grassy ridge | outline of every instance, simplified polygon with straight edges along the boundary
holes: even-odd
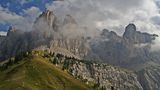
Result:
[[[7,69],[3,71],[0,71],[0,90],[91,90],[90,88],[83,83],[73,77],[66,72],[61,70],[57,68],[52,64],[48,62],[48,61],[41,57],[33,57],[35,58],[23,60],[16,64],[11,66]]]

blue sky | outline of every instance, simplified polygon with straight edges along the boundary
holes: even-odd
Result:
[[[17,15],[23,16],[23,13],[25,16],[24,11],[32,7],[35,7],[39,8],[40,11],[44,11],[45,10],[45,6],[47,3],[51,3],[55,0],[0,0],[0,6],[4,9],[9,9],[7,11],[15,13]],[[8,22],[4,22],[6,23],[0,23],[0,31],[6,31],[10,25],[10,23]]]

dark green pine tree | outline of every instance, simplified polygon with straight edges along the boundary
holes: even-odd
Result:
[[[65,60],[63,66],[62,70],[69,69],[70,62],[68,61],[70,60]]]
[[[52,63],[57,65],[58,63],[58,58],[56,56],[53,61],[54,62]]]

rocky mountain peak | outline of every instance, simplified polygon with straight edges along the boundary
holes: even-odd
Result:
[[[55,14],[54,15],[53,11],[47,10],[45,11],[36,19],[35,24],[39,24],[37,25],[40,26],[42,25],[38,25],[44,23],[45,22],[49,25],[47,26],[54,28],[52,29],[57,29],[56,20],[57,22]]]
[[[127,26],[125,30],[127,31],[128,30],[132,31],[136,31],[136,25],[132,23],[131,23],[128,25]]]
[[[108,36],[106,37],[111,36],[117,36],[117,33],[113,31],[110,31],[106,29],[104,29],[101,34],[103,36]]]
[[[47,19],[48,20],[52,17],[50,16],[54,16],[53,11],[45,10],[47,11],[41,12],[43,13],[39,16],[42,17],[43,17]]]
[[[113,40],[118,41],[120,40],[120,38],[117,34],[116,32],[107,30],[108,29],[104,29],[101,34],[101,36],[105,39]]]
[[[134,37],[136,33],[136,28],[135,24],[129,24],[125,29],[125,31],[123,35],[123,39],[124,38],[131,40],[135,38]]]
[[[100,34],[103,36],[108,36],[109,32],[109,30],[107,29],[103,29],[102,33]]]
[[[76,24],[76,22],[74,18],[70,15],[69,14],[65,16],[63,24],[65,25],[68,24]]]
[[[129,24],[126,28],[124,34],[123,33],[123,38],[131,43],[138,43],[136,44],[140,43],[138,44],[143,43],[151,43],[153,39],[154,41],[155,39],[158,35],[155,34],[143,33],[139,31],[136,31],[136,26],[133,24]]]

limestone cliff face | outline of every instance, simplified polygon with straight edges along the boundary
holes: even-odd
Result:
[[[154,40],[156,40],[154,39],[158,36],[154,34],[152,35],[153,34],[143,33],[139,32],[141,31],[136,31],[136,26],[133,24],[129,24],[126,28],[124,33],[123,36],[124,39],[128,40],[128,42],[135,43],[139,43],[137,44],[142,43],[150,43]]]
[[[88,48],[89,48],[86,43],[86,41],[82,38],[76,39],[78,38],[74,39],[70,39],[62,38],[63,39],[53,40],[50,44],[51,47],[49,48],[51,49],[55,47],[59,47],[67,50],[71,52],[75,55],[81,57],[85,57],[88,53]]]
[[[63,23],[63,25],[70,24],[77,24],[77,23],[74,18],[70,15],[69,14],[65,16]]]
[[[160,66],[158,65],[159,66],[155,65],[153,66],[147,67],[137,72],[138,76],[138,78],[140,82],[144,89],[145,90],[159,90],[160,88],[160,80],[159,82],[160,78]]]
[[[2,45],[3,43],[6,37],[7,36],[0,36],[0,46],[3,46]],[[2,47],[1,47],[0,48],[0,58],[2,54],[1,48],[2,50]]]
[[[0,44],[1,44],[6,36],[0,36]]]
[[[158,36],[154,34],[142,33],[141,32],[136,30],[136,26],[133,24],[129,24],[126,28],[124,33],[123,36],[123,37],[118,36],[115,32],[106,30],[103,30],[100,38],[97,43],[94,43],[91,45],[93,53],[95,53],[96,57],[97,57],[104,61],[105,62],[112,64],[117,65],[124,67],[129,67],[133,65],[137,65],[137,64],[152,60],[150,58],[150,45],[151,45],[153,40]]]
[[[18,53],[25,51],[43,47],[43,51],[44,49],[48,49],[53,50],[53,48],[61,48],[60,50],[64,51],[61,49],[67,50],[73,54],[79,57],[86,57],[89,51],[89,46],[87,37],[82,36],[81,29],[82,31],[82,28],[78,26],[78,25],[74,19],[71,15],[67,15],[61,23],[62,24],[58,23],[61,22],[57,20],[57,18],[52,11],[48,11],[48,10],[44,12],[36,19],[36,20],[33,26],[33,30],[29,32],[22,32],[22,31],[12,27],[8,30],[7,36],[5,38],[5,42],[2,44],[0,48],[2,49],[1,52],[0,58],[3,59],[16,55]]]
[[[8,31],[7,36],[6,36],[1,44],[0,51],[1,51],[0,58],[2,60],[16,55],[17,53],[27,50],[28,46],[27,48],[28,44],[28,41],[26,37],[24,36],[24,32],[20,30],[16,30],[15,28],[11,27],[10,27]]]
[[[36,26],[42,25],[42,23],[47,23],[48,27],[52,27],[55,31],[57,29],[57,25],[56,20],[57,22],[57,17],[55,15],[52,11],[47,10],[41,14],[36,20],[35,23],[36,24],[35,26],[34,24],[35,28],[39,28]]]
[[[98,38],[91,38],[87,36],[85,32],[83,32],[84,28],[79,27],[79,26],[76,22],[76,21],[71,15],[67,15],[61,23],[58,22],[60,22],[52,11],[48,11],[43,12],[36,20],[34,25],[33,26],[33,30],[30,32],[22,32],[19,30],[14,29],[16,28],[10,28],[4,43],[2,44],[1,51],[1,57],[3,58],[7,58],[8,56],[12,56],[16,54],[18,52],[29,50],[41,47],[46,48],[52,50],[52,48],[56,48],[57,47],[66,50],[79,57],[84,58],[88,58],[92,59],[101,60],[104,62],[115,65],[126,67],[128,67],[136,65],[140,63],[143,63],[150,60],[150,53],[149,51],[151,42],[158,36],[154,34],[142,33],[136,30],[136,26],[133,24],[129,24],[126,28],[123,37],[118,36],[115,32],[104,29]]]
[[[56,25],[60,22],[57,20],[56,21],[56,16],[51,11],[47,11],[43,13],[37,18],[37,19],[34,26],[35,28],[36,29],[31,32],[32,42],[30,46],[31,48],[35,48],[41,46],[45,46],[51,50],[56,47],[64,49],[69,51],[79,57],[85,57],[87,55],[89,47],[87,43],[87,41],[86,37],[80,36],[78,35],[80,34],[75,32],[80,32],[79,29],[80,28],[74,19],[71,15],[66,15],[62,24]]]
[[[107,64],[88,63],[83,62],[73,61],[73,62],[69,67],[69,71],[72,75],[81,79],[85,81],[86,81],[87,84],[89,84],[89,82],[93,82],[100,87],[106,88],[103,90],[144,90],[137,79],[137,75],[130,71],[116,67],[111,66]]]
[[[158,35],[146,33],[142,33],[142,32],[136,30],[136,26],[133,24],[129,24],[126,28],[124,33],[123,36],[124,37],[121,37],[115,34],[115,32],[112,32],[107,30],[103,30],[101,37],[98,42],[99,43],[93,43],[91,47],[96,56],[94,57],[97,57],[101,59],[102,61],[110,64],[117,65],[123,67],[128,68],[132,70],[137,71],[138,69],[138,74],[137,74],[140,82],[144,90],[158,90],[160,85],[159,84],[159,66],[151,63],[155,63],[159,64],[159,52],[153,52],[155,53],[150,52],[150,47],[151,49],[152,42]],[[153,67],[154,65],[154,69]]]

